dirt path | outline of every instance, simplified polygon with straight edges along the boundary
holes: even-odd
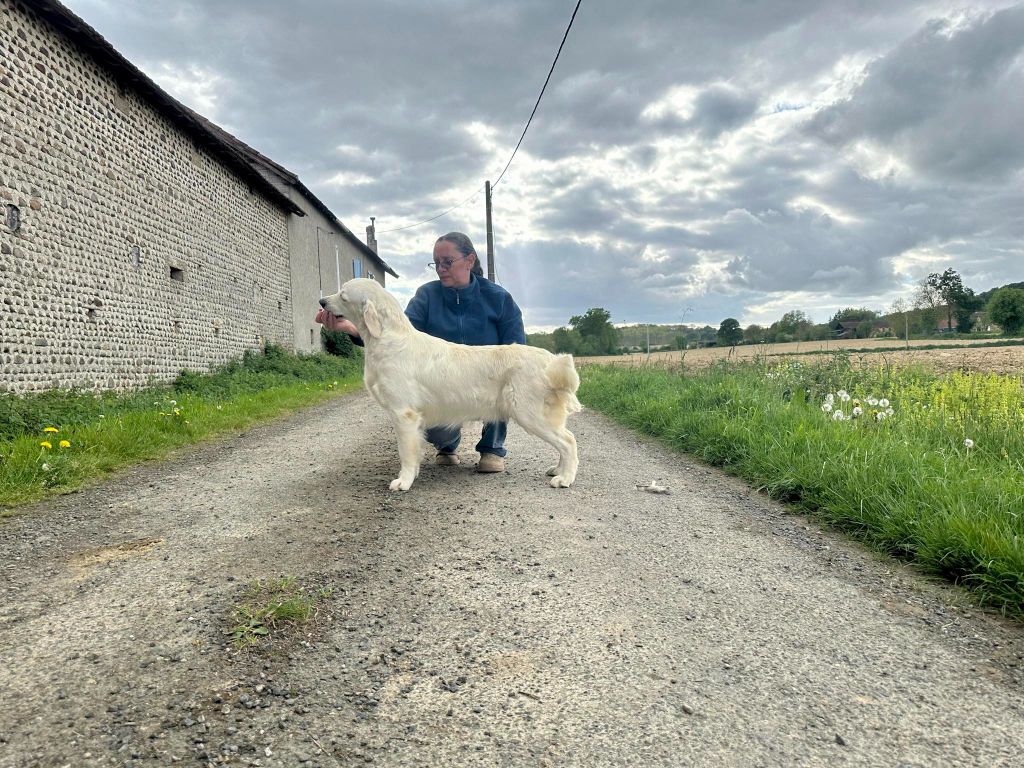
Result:
[[[375,406],[360,393],[167,461],[133,470],[106,485],[30,509],[0,528],[0,766],[248,765],[275,766],[430,765],[1011,766],[1024,754],[1023,630],[970,608],[959,591],[932,583],[817,529],[723,475],[645,442],[590,411],[573,418],[583,458],[578,484],[556,492],[540,476],[550,459],[547,447],[511,429],[509,472],[495,477],[428,465],[409,494],[385,491],[397,463],[392,436]],[[278,639],[264,652],[235,653],[223,632],[247,582],[286,574],[333,590],[305,636]],[[672,490],[667,496],[636,489],[654,479]]]

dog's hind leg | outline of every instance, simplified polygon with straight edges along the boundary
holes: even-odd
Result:
[[[578,456],[576,440],[573,434],[565,426],[566,413],[560,402],[555,406],[544,406],[544,418],[515,419],[525,430],[555,447],[559,455],[558,465],[548,470],[547,474],[551,477],[550,483],[552,487],[568,487],[574,482],[578,468]]]
[[[409,489],[419,473],[421,461],[421,446],[423,423],[422,415],[411,409],[407,409],[391,416],[397,436],[399,454],[401,465],[399,476],[389,484],[390,489],[404,491]]]

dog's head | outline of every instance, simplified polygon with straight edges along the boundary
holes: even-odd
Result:
[[[374,280],[362,278],[355,278],[344,283],[338,293],[323,298],[319,301],[323,307],[336,316],[347,318],[355,324],[364,338],[368,335],[374,338],[379,338],[389,330],[404,328],[409,323],[396,299]]]

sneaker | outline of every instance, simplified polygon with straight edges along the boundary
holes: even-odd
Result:
[[[477,467],[477,471],[483,473],[493,473],[502,472],[506,469],[503,457],[488,453],[481,453]]]
[[[438,452],[435,458],[435,464],[439,466],[452,466],[461,464],[459,457],[457,455],[450,453],[442,453]]]

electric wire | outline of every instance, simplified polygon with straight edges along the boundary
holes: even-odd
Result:
[[[491,186],[492,192],[501,180],[510,166],[518,150],[522,143],[536,113],[568,36],[581,4],[582,0],[578,0],[543,85],[522,133],[509,159],[497,180]],[[431,217],[415,223],[395,228],[380,230],[380,234],[399,231],[416,227],[442,217],[466,204],[482,191],[484,187],[480,187],[464,200],[448,209]]]
[[[492,192],[499,183],[511,164],[525,136],[534,116],[535,115],[565,43],[580,6],[582,0],[578,0],[569,23],[564,34],[539,95],[521,136],[508,162],[496,181],[492,185]]]
[[[481,187],[474,191],[471,195],[461,202],[444,211],[424,220],[411,224],[400,227],[382,230],[379,231],[380,234],[408,229],[433,221],[444,216],[467,203],[479,194],[485,187]]]

